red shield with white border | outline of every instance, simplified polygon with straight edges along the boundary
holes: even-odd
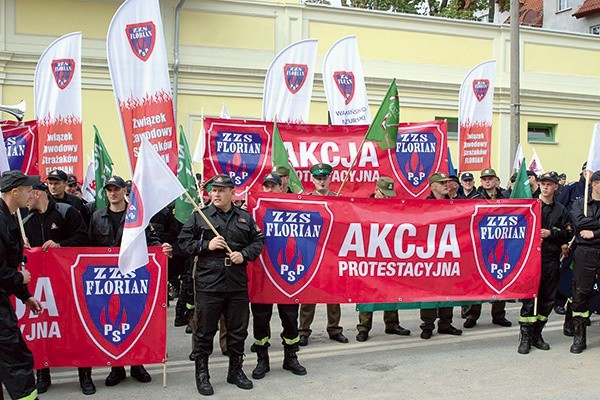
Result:
[[[300,210],[294,199],[261,199],[257,201],[256,206],[253,210],[253,215],[265,237],[265,247],[260,256],[260,262],[267,276],[272,283],[281,293],[290,298],[298,295],[310,284],[318,271],[324,256],[326,247],[334,221],[333,213],[329,208],[326,201],[304,201]]]
[[[81,322],[90,338],[98,348],[110,357],[117,360],[124,356],[136,343],[144,332],[152,316],[158,302],[159,286],[159,278],[161,274],[161,267],[152,253],[148,265],[126,274],[121,274],[118,268],[118,253],[105,254],[83,254],[78,256],[75,262],[70,268],[75,303]]]

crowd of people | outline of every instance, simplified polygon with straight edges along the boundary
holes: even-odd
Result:
[[[169,281],[179,294],[175,309],[175,326],[185,326],[194,344],[190,358],[195,364],[195,381],[199,394],[212,395],[214,390],[210,382],[209,357],[212,353],[214,336],[220,329],[220,351],[230,359],[226,381],[242,389],[250,389],[254,386],[242,369],[251,313],[253,321],[253,342],[251,349],[258,357],[251,375],[253,379],[263,379],[270,370],[269,352],[273,304],[249,304],[247,263],[258,258],[264,246],[264,236],[242,201],[236,200],[234,183],[228,175],[216,175],[202,185],[208,194],[208,204],[201,215],[196,211],[184,225],[174,218],[172,208],[166,208],[153,217],[146,233],[148,245],[160,246],[169,257]],[[34,399],[51,387],[50,369],[33,370],[33,357],[22,337],[10,299],[13,294],[36,313],[43,312],[42,305],[26,289],[31,276],[25,266],[23,249],[28,247],[119,246],[122,238],[129,184],[119,176],[112,176],[100,190],[106,191],[109,206],[96,209],[94,202],[87,203],[77,195],[78,179],[58,169],[49,173],[45,182],[17,171],[6,171],[0,179],[0,308],[3,327],[0,331],[0,379],[12,398]],[[528,172],[531,193],[541,201],[542,271],[537,303],[532,299],[523,299],[519,319],[520,336],[517,352],[526,355],[533,347],[549,351],[550,345],[543,340],[542,331],[552,310],[565,314],[564,334],[573,337],[572,353],[581,353],[586,347],[586,327],[590,312],[589,305],[600,262],[600,172],[590,173],[584,164],[579,181],[566,184],[564,174]],[[456,200],[509,198],[515,176],[507,189],[500,187],[500,180],[493,169],[489,168],[479,172],[480,186],[476,188],[475,175],[467,171],[459,176],[438,172],[429,177],[429,200],[452,199]],[[279,304],[277,309],[283,329],[280,335],[284,350],[283,369],[300,376],[308,374],[298,359],[299,346],[308,346],[316,304]],[[432,337],[437,324],[437,334],[460,336],[464,331],[453,325],[453,306],[421,310],[420,338],[427,340]],[[310,168],[315,196],[337,196],[330,189],[332,166],[320,162]],[[262,181],[263,192],[289,193],[289,168],[277,165]],[[341,309],[339,304],[327,304],[327,332],[330,339],[340,343],[349,343],[340,325]],[[397,310],[383,312],[385,334],[407,336],[412,332],[401,326]],[[388,177],[382,177],[374,184],[372,198],[396,198],[395,181]],[[475,328],[482,311],[481,303],[462,307],[463,329]],[[368,341],[373,319],[373,312],[359,312],[356,341]],[[82,366],[78,368],[81,393],[88,395],[96,392],[91,366]],[[506,327],[513,325],[506,317],[504,301],[492,302],[491,313],[493,324]],[[127,377],[126,367],[113,367],[105,380],[105,386],[115,386]],[[130,366],[130,376],[141,382],[150,382],[152,378],[143,365]],[[572,291],[556,296],[560,280],[566,281]],[[591,181],[588,202],[584,202],[586,173]],[[22,209],[24,233],[19,230],[17,211]],[[569,273],[572,262],[574,279]]]

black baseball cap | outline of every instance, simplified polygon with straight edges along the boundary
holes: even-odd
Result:
[[[548,172],[539,176],[539,180],[540,182],[545,181],[550,181],[556,184],[560,183],[559,182],[559,177],[557,173],[555,172]]]
[[[113,186],[121,188],[126,188],[126,184],[122,177],[116,176],[112,176],[105,182],[104,189],[105,189],[109,187],[109,186]]]
[[[469,172],[462,173],[461,180],[474,180],[474,178],[473,174]]]
[[[282,183],[281,177],[276,173],[270,173],[266,175],[265,176],[262,183],[264,185],[266,184],[264,183],[270,182],[276,185],[281,185]]]
[[[71,174],[69,174],[67,180],[67,185],[69,186],[76,185],[78,184],[77,177],[75,175]]]
[[[67,181],[68,179],[67,173],[61,170],[57,169],[50,172],[47,177],[48,180],[58,180]]]
[[[48,187],[45,182],[42,182],[39,176],[33,176],[33,178],[36,178],[36,182],[32,185],[34,190],[47,191],[48,189]]]
[[[14,170],[12,171],[5,171],[0,178],[0,191],[4,193],[21,186],[32,186],[38,182],[40,178],[39,176],[27,176],[22,172],[18,170]]]
[[[217,175],[211,179],[210,184],[214,187],[229,187],[234,188],[235,186],[230,176],[224,174],[221,174]]]

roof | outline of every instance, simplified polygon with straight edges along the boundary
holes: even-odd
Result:
[[[521,5],[520,10],[520,25],[525,26],[542,27],[543,23],[543,0],[520,0]],[[508,17],[504,23],[510,23],[510,17]]]
[[[581,7],[572,15],[579,19],[580,18],[600,12],[600,0],[585,0]]]

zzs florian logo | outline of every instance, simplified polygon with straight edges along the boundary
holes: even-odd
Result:
[[[486,284],[499,295],[514,283],[524,269],[527,260],[534,246],[534,230],[537,225],[537,217],[533,210],[531,205],[477,205],[471,220],[471,237],[474,250],[476,263],[480,274]]]
[[[265,239],[265,248],[260,257],[261,263],[267,275],[273,284],[281,293],[290,298],[294,297],[307,287],[315,276],[323,259],[326,247],[333,223],[333,215],[326,202],[316,201],[302,202],[303,209],[298,209],[294,201],[282,199],[259,199],[253,215],[262,228]],[[256,214],[260,209],[261,215]]]
[[[150,320],[158,300],[160,265],[151,257],[150,264],[123,275],[117,266],[110,262],[116,259],[116,255],[95,255],[83,255],[94,257],[94,263],[86,263],[85,257],[79,256],[75,264],[71,268],[71,277],[76,306],[83,325],[93,342],[106,354],[114,359],[118,359],[125,355],[135,344],[144,332]],[[97,258],[104,256],[113,258],[103,265]]]

